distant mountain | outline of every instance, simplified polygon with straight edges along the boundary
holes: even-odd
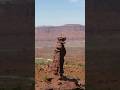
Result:
[[[35,34],[36,40],[52,40],[56,39],[56,37],[62,33],[64,34],[62,35],[64,35],[69,39],[77,39],[84,38],[85,30],[85,26],[77,24],[67,24],[63,26],[46,26],[36,27],[35,30]]]
[[[43,45],[39,43],[44,43],[46,41],[50,41],[54,42],[59,35],[61,35],[61,33],[65,36],[67,37],[67,41],[84,41],[85,39],[85,26],[77,24],[65,24],[67,25],[59,26],[46,26],[36,27],[35,30],[35,37],[36,45],[38,46]]]

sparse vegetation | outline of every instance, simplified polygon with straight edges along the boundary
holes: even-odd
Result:
[[[65,56],[64,71],[65,71],[64,74],[65,76],[75,78],[76,80],[80,80],[84,82],[85,80],[85,62],[84,53],[83,55],[84,50],[78,47],[77,48],[67,48],[68,51],[67,50],[67,55]],[[52,53],[50,52],[54,49],[48,48],[44,48],[47,53],[44,52],[44,56],[42,52],[41,51],[41,55],[42,59],[38,59],[38,57],[35,61],[35,79],[36,81],[40,81],[42,82],[38,82],[37,85],[39,84],[39,87],[41,87],[45,85],[41,83],[44,83],[41,81],[48,81],[49,77],[48,78],[49,74],[47,74],[44,70],[45,66],[49,63],[51,63],[51,61],[47,61],[48,58],[50,58],[49,55],[46,54],[50,54],[52,58]],[[73,52],[69,52],[71,50],[69,49],[73,50]],[[46,59],[43,59],[44,58]]]

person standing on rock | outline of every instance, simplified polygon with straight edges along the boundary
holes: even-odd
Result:
[[[58,76],[63,77],[64,69],[63,67],[64,63],[64,57],[66,54],[66,50],[64,46],[66,38],[67,37],[59,37],[58,36],[57,41],[58,39],[56,47],[54,51],[53,63],[52,66],[53,64],[52,69],[53,70],[55,75],[60,75]]]
[[[60,68],[59,72],[61,77],[63,76],[64,71],[63,67],[64,63],[64,57],[66,54],[66,50],[64,46],[65,41],[64,43],[65,39],[66,40],[65,36],[64,38],[61,38],[61,44],[60,57]],[[60,39],[60,38],[59,37],[59,39]]]

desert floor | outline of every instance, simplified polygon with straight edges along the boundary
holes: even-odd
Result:
[[[65,57],[64,68],[64,76],[69,77],[76,78],[74,79],[79,80],[83,83],[85,83],[85,53],[84,48],[78,47],[69,47],[69,48],[67,47],[66,49],[67,53]],[[35,85],[36,89],[42,87],[44,81],[49,77],[50,77],[50,74],[49,74],[44,70],[48,64],[50,64],[52,61],[53,52],[54,48],[43,48],[39,49],[36,49],[36,53],[35,66]]]

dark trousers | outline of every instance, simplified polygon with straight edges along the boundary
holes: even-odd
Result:
[[[60,71],[59,69],[60,76],[62,76],[64,72],[63,66],[64,64],[64,58],[61,58],[60,61]]]

